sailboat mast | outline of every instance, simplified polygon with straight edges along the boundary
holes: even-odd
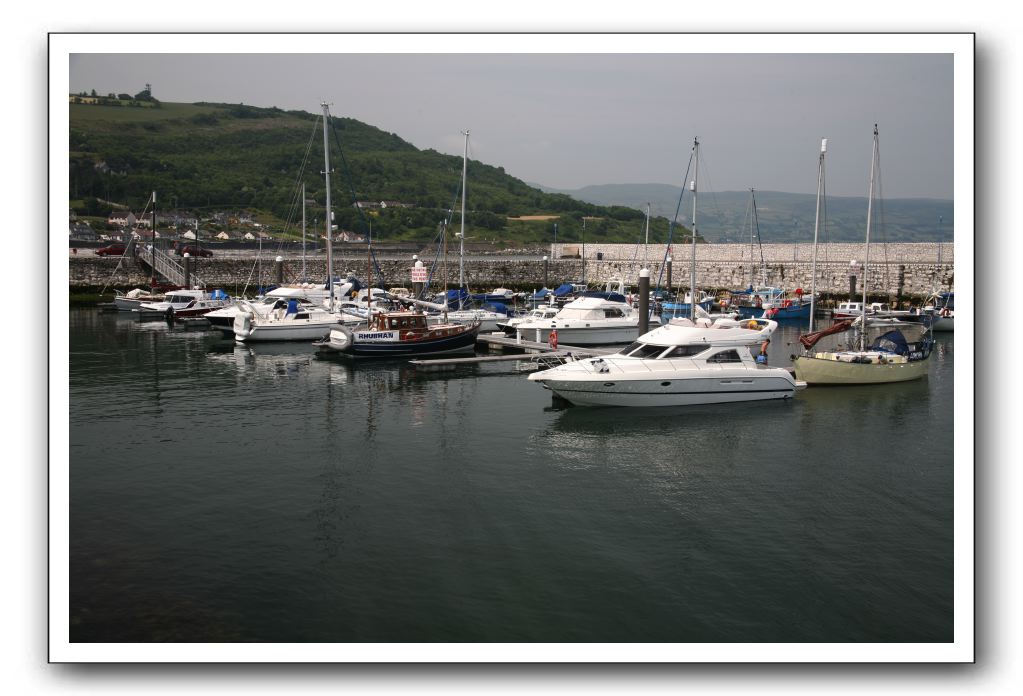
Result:
[[[323,134],[325,171],[324,169],[326,192],[326,241],[327,275],[328,303],[329,311],[333,313],[334,307],[332,261],[332,218],[331,197],[328,128],[330,115],[327,102],[322,102],[323,116]]]
[[[155,285],[156,281],[156,241],[156,192],[152,191],[152,209],[151,214],[152,218],[151,231],[151,259],[152,279],[151,283]]]
[[[442,269],[444,278],[443,291],[443,300],[444,304],[443,315],[443,320],[445,324],[448,322],[448,283],[447,260],[447,226],[446,221],[441,223],[442,227]]]
[[[749,285],[751,289],[754,284],[754,235],[753,212],[753,190],[751,187],[751,198],[749,204],[749,215],[750,227],[749,231],[750,237],[750,280]]]
[[[691,183],[691,190],[693,195],[692,212],[692,254],[690,292],[690,317],[695,323],[696,315],[695,309],[697,300],[696,291],[696,247],[697,225],[697,192],[699,157],[699,145],[698,138],[694,138],[694,158],[695,162],[694,173],[694,177]]]
[[[757,216],[757,212],[755,200],[755,190],[751,187],[751,234],[753,228],[755,228],[757,243],[760,252],[761,262],[761,286],[766,288],[767,286],[766,264],[765,264],[762,246],[762,242],[759,236],[759,222]]]
[[[865,351],[866,335],[867,285],[869,257],[870,235],[871,230],[875,177],[875,168],[877,163],[878,137],[877,123],[874,125],[872,157],[868,198],[868,214],[866,231],[865,254],[863,269],[863,287],[861,317],[861,332],[860,349]]]
[[[813,329],[815,312],[815,294],[817,251],[821,207],[821,203],[824,175],[824,163],[827,144],[827,138],[821,140],[821,146],[819,158],[816,210],[815,215],[814,238],[813,254],[811,272],[811,283],[810,292],[811,296],[810,305],[810,316],[808,332],[812,333]]]
[[[467,129],[461,133],[465,136],[464,144],[463,159],[462,188],[461,205],[460,237],[459,254],[459,289],[465,288],[464,271],[464,251],[465,229],[466,203],[467,167],[467,150],[468,146],[469,130]],[[461,304],[461,291],[459,293],[460,302]]]
[[[302,186],[302,245],[302,276],[303,282],[307,279],[306,270],[306,197],[305,184],[303,181]]]

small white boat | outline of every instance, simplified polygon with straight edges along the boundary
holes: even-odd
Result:
[[[931,318],[931,327],[933,331],[940,332],[954,332],[954,292],[945,292],[941,293],[937,293],[930,298],[922,311]]]
[[[296,299],[300,307],[307,308],[319,306],[319,302],[327,296],[327,291],[320,286],[312,286],[295,285],[278,287],[267,293],[261,298],[247,302],[247,310],[259,315],[265,316],[275,309],[286,308],[288,300]],[[234,337],[234,320],[242,310],[236,302],[226,306],[209,312],[205,316],[212,326],[227,335]]]
[[[139,309],[141,304],[146,303],[154,303],[163,301],[165,298],[165,293],[157,293],[139,288],[135,288],[125,293],[115,290],[114,305],[120,311],[131,311]]]
[[[467,325],[479,323],[479,332],[491,332],[499,330],[499,325],[509,321],[509,314],[481,308],[468,307],[460,309],[445,309],[443,302],[439,303],[421,300],[411,300],[415,305],[436,312],[428,317],[431,322],[442,320],[440,312],[446,317],[445,321]]]
[[[182,289],[167,292],[163,300],[154,302],[144,302],[139,305],[139,311],[169,313],[176,317],[202,316],[215,310],[229,305],[233,301],[221,290],[216,290],[211,293],[197,289]]]
[[[342,317],[315,306],[299,306],[298,299],[290,299],[285,307],[277,307],[265,314],[255,311],[253,305],[246,301],[239,301],[239,311],[234,320],[234,339],[239,342],[270,341],[313,341],[322,339],[328,335],[331,329],[342,325]]]
[[[560,397],[576,405],[648,407],[692,405],[789,398],[806,384],[794,379],[788,370],[759,364],[748,347],[770,337],[777,327],[777,322],[760,319],[712,322],[707,319],[698,319],[696,323],[679,319],[640,336],[635,342],[612,355],[567,362],[551,369],[531,374],[529,379],[551,390]]]
[[[447,315],[447,320],[455,323],[467,325],[479,323],[479,333],[487,333],[499,330],[498,325],[508,321],[509,317],[508,314],[481,308],[467,308],[459,310],[448,310]]]
[[[527,314],[520,316],[510,318],[506,321],[497,324],[497,329],[502,331],[509,336],[514,336],[516,332],[517,327],[527,322],[550,322],[560,311],[558,307],[554,306],[543,306],[532,310]]]

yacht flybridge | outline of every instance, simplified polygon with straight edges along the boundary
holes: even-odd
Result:
[[[763,342],[777,329],[777,322],[761,319],[711,322],[705,318],[695,321],[677,320],[648,332],[615,354],[567,362],[556,367],[531,374],[528,378],[551,390],[560,397],[576,405],[645,407],[691,405],[788,398],[807,385],[794,379],[788,370],[757,364],[748,346]]]

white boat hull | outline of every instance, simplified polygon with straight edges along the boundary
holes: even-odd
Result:
[[[295,319],[288,317],[275,320],[257,317],[247,312],[241,312],[234,319],[234,334],[236,342],[281,341],[314,341],[323,339],[330,333],[331,329],[340,326],[340,321],[336,318],[325,320],[317,318],[303,318]]]
[[[639,335],[638,323],[631,325],[623,325],[615,327],[580,327],[580,328],[560,326],[556,327],[559,344],[571,346],[587,346],[620,344],[629,343],[636,340]],[[551,328],[531,328],[522,325],[515,330],[522,335],[523,340],[534,341],[544,343],[548,342]]]
[[[574,404],[588,406],[657,407],[701,405],[791,398],[800,385],[780,377],[771,376],[759,378],[693,378],[669,380],[641,380],[597,382],[556,379],[540,381],[560,397]]]
[[[325,338],[335,324],[311,324],[302,326],[296,325],[283,326],[279,325],[261,325],[251,328],[247,334],[241,334],[236,330],[234,339],[239,342],[270,341],[313,341]]]

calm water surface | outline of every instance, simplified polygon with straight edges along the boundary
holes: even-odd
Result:
[[[317,355],[307,344],[237,346],[211,332],[185,331],[90,309],[72,311],[70,326],[70,616],[72,641],[509,641],[865,641],[952,641],[953,620],[952,335],[940,336],[926,380],[878,387],[811,388],[784,402],[645,410],[553,408],[550,395],[506,362],[426,375],[398,362],[353,365]],[[772,340],[772,365],[786,365],[797,331],[785,327]]]

